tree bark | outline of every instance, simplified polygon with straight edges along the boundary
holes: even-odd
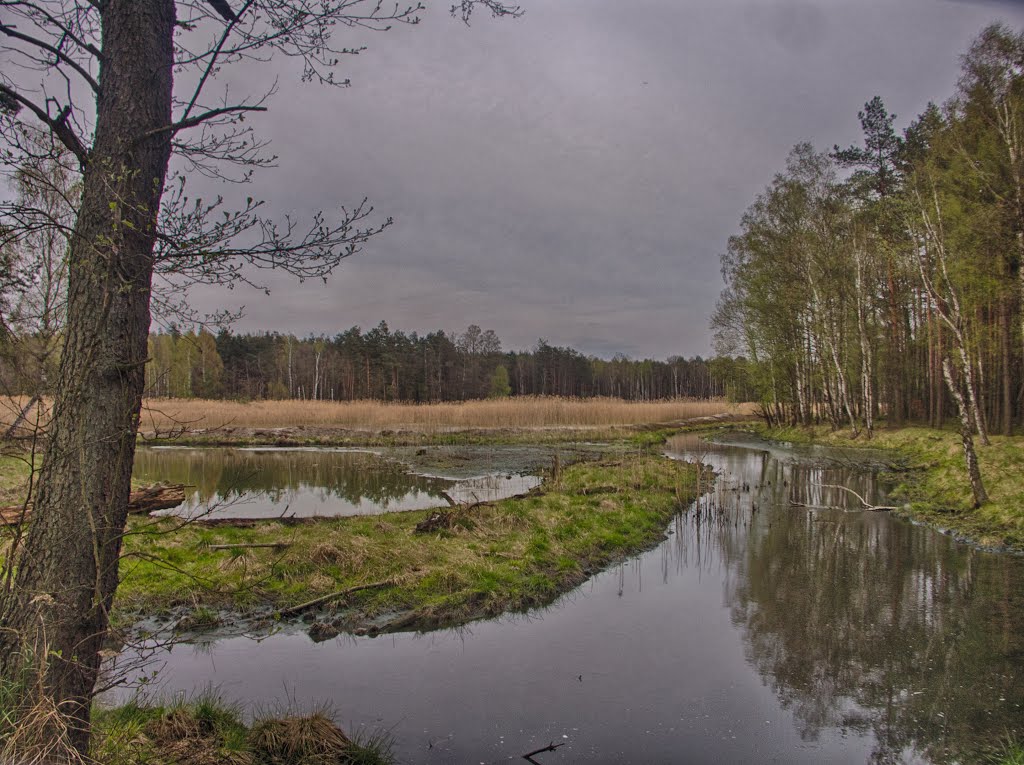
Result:
[[[70,249],[67,328],[56,388],[53,415],[32,518],[12,589],[0,594],[0,671],[5,680],[32,677],[65,714],[71,746],[83,755],[88,750],[90,705],[111,605],[118,580],[118,561],[126,517],[147,350],[155,228],[170,155],[171,102],[175,0],[106,0],[102,7],[102,60],[94,142],[84,174],[82,199]]]

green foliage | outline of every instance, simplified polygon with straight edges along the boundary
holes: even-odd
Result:
[[[504,398],[510,396],[512,391],[507,368],[503,365],[498,365],[492,374],[490,380],[490,389],[489,398]]]
[[[987,765],[1024,765],[1024,745],[1014,737],[1010,736],[992,752],[987,755],[984,761]]]

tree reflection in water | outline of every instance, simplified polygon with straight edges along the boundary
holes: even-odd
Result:
[[[920,757],[938,763],[971,761],[1008,735],[1024,734],[1024,558],[974,550],[938,533],[897,520],[886,514],[820,508],[848,502],[822,488],[823,483],[849,486],[868,497],[878,496],[874,477],[846,467],[789,458],[763,451],[729,455],[727,446],[709,457],[723,475],[716,490],[703,500],[700,527],[694,510],[688,517],[689,528],[676,536],[688,556],[716,557],[730,569],[725,592],[734,622],[744,633],[747,658],[795,718],[802,737],[814,741],[827,727],[874,734],[873,763],[894,763]]]

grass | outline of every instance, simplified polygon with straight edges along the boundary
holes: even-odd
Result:
[[[1004,741],[1000,743],[994,751],[987,755],[984,761],[987,765],[1024,765],[1024,744],[1012,736],[1008,736]]]
[[[0,506],[10,506],[22,504],[27,493],[30,468],[29,455],[18,449],[17,453],[5,454],[0,454]]]
[[[278,610],[358,585],[388,581],[388,586],[365,590],[330,605],[328,612],[338,629],[388,629],[397,616],[402,627],[425,628],[458,624],[474,619],[546,604],[610,562],[640,551],[662,539],[667,522],[695,490],[695,467],[642,452],[617,461],[580,463],[563,468],[557,481],[548,481],[542,492],[459,511],[450,527],[423,535],[414,530],[432,511],[327,519],[288,526],[276,520],[249,524],[175,527],[175,520],[133,519],[126,541],[116,608],[122,623],[150,614],[183,615],[189,628],[216,623],[219,609],[237,612]],[[285,550],[241,548],[227,551],[210,549],[210,545],[274,543],[287,542]]]
[[[771,438],[801,442],[813,441],[826,444],[868,446],[894,450],[903,456],[914,470],[899,474],[895,496],[909,503],[908,516],[953,532],[982,546],[1024,550],[1024,444],[1024,436],[991,436],[992,446],[985,447],[976,442],[982,476],[990,501],[977,510],[972,507],[972,497],[959,435],[955,431],[913,427],[878,430],[872,440],[850,438],[849,430],[831,432],[826,426],[808,429],[778,429],[765,431]]]
[[[259,715],[250,723],[246,724],[240,705],[225,700],[216,692],[209,690],[192,697],[150,702],[136,700],[112,709],[97,707],[93,714],[93,757],[106,765],[364,765],[386,765],[394,761],[388,736],[348,737],[334,722],[328,708],[301,714],[288,710]]]

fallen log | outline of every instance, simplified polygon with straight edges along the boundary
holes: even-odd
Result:
[[[186,498],[186,486],[182,484],[169,485],[157,484],[131,493],[128,505],[128,514],[147,514],[157,510],[174,508],[184,502]],[[10,506],[0,508],[0,525],[9,526],[19,524],[30,517],[32,506],[30,502],[28,505]]]
[[[159,510],[175,508],[186,500],[186,484],[157,484],[131,493],[128,505],[128,514],[147,514]]]

